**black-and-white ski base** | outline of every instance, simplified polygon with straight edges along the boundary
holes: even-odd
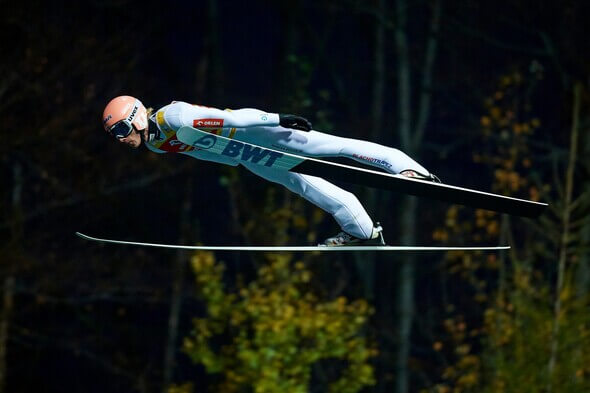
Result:
[[[396,175],[313,158],[305,157],[258,146],[202,131],[185,125],[179,129],[176,135],[179,141],[191,147],[255,164],[319,177],[333,181],[339,181],[368,186],[423,197],[519,216],[534,218],[539,216],[548,205],[543,203],[474,190],[445,184],[411,178],[401,175]]]
[[[248,251],[271,252],[307,252],[316,251],[326,252],[371,251],[412,251],[416,252],[425,251],[490,251],[505,250],[511,248],[507,246],[477,247],[450,247],[406,246],[349,246],[331,247],[322,245],[314,246],[194,246],[127,241],[92,237],[76,231],[76,235],[83,239],[96,242],[123,245],[177,249],[196,250],[223,251]]]

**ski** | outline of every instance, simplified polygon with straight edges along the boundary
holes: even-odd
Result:
[[[500,195],[456,186],[409,178],[402,175],[397,175],[293,154],[266,148],[202,131],[185,125],[177,131],[177,137],[179,141],[198,150],[206,150],[212,153],[227,156],[242,161],[265,166],[323,178],[327,180],[358,184],[428,198],[524,217],[536,218],[543,212],[548,205],[544,203]]]
[[[79,232],[74,233],[81,238],[90,241],[114,244],[175,249],[196,250],[221,251],[250,251],[273,252],[295,252],[325,251],[336,252],[359,251],[484,251],[505,250],[510,248],[510,246],[482,247],[432,247],[410,246],[350,246],[332,247],[317,245],[319,246],[194,246],[152,243],[117,240],[93,237]]]

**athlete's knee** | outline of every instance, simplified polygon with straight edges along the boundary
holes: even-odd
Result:
[[[332,207],[331,205],[332,214],[336,214],[340,212],[355,212],[360,210],[364,210],[361,203],[355,195],[346,191],[342,191],[338,196],[338,198],[333,198]]]

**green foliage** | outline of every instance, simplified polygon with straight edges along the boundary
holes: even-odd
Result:
[[[483,361],[487,380],[485,392],[535,392],[542,391],[549,383],[560,392],[572,392],[589,391],[590,381],[587,376],[590,364],[588,353],[582,349],[590,346],[590,340],[587,332],[590,320],[585,310],[588,299],[577,299],[568,295],[561,300],[568,306],[559,317],[560,330],[557,339],[560,350],[553,374],[548,372],[548,366],[553,339],[553,315],[551,307],[553,301],[548,285],[527,272],[516,271],[509,297],[504,301],[497,299],[496,304],[488,308],[485,313],[485,348]]]
[[[186,384],[178,385],[174,385],[170,386],[167,390],[167,393],[191,393],[194,391],[194,387],[192,383],[184,383]]]
[[[290,254],[251,255],[257,267],[257,278],[246,284],[240,276],[235,290],[228,290],[223,283],[225,265],[215,260],[214,254],[201,252],[194,255],[192,261],[198,295],[206,306],[207,316],[193,319],[193,331],[184,341],[183,348],[195,363],[202,365],[217,382],[211,390],[225,392],[255,391],[260,392],[308,392],[311,382],[323,391],[356,392],[375,382],[370,361],[378,353],[365,336],[366,325],[373,310],[365,300],[350,301],[343,296],[327,300],[312,291],[312,272],[307,267],[309,262],[318,257],[307,254],[303,261],[292,261]],[[306,242],[317,241],[317,226],[325,217],[325,213],[289,193],[271,185],[264,193],[265,197],[248,198],[241,190],[252,185],[242,184],[233,171],[227,171],[223,181],[230,194],[235,213],[243,223],[239,229],[246,240],[254,245],[269,241],[275,244],[287,244],[307,234]],[[178,392],[190,392],[191,385],[172,386]]]
[[[269,263],[259,268],[256,279],[247,285],[240,284],[237,293],[227,293],[222,282],[224,265],[216,261],[212,253],[200,252],[193,256],[192,265],[195,272],[199,297],[205,301],[207,308],[207,317],[193,319],[194,328],[190,337],[185,338],[183,348],[195,363],[202,364],[209,374],[221,374],[221,382],[215,391],[224,392],[254,391],[259,392],[308,392],[313,365],[324,359],[340,359],[345,361],[346,367],[342,370],[338,379],[330,384],[330,392],[356,392],[364,387],[375,383],[372,367],[368,361],[377,354],[363,333],[368,318],[374,310],[364,300],[348,301],[344,296],[325,302],[307,289],[312,275],[303,262],[291,263],[289,255],[269,255]]]
[[[443,381],[432,389],[437,392],[543,392],[550,382],[560,392],[573,392],[588,391],[590,387],[589,373],[590,357],[585,349],[590,345],[589,331],[590,319],[586,311],[588,300],[567,295],[562,299],[567,306],[559,318],[560,330],[558,341],[560,350],[554,373],[548,373],[548,366],[551,350],[553,328],[552,299],[549,288],[539,274],[516,270],[507,290],[505,299],[497,294],[485,309],[482,327],[469,329],[460,315],[445,320],[444,326],[449,334],[448,345],[453,351],[455,362],[445,368],[442,377]],[[443,344],[437,341],[436,349],[441,351]],[[483,347],[481,351],[473,351],[475,345]],[[565,292],[571,294],[572,286]]]
[[[449,272],[472,285],[474,295],[471,304],[475,315],[454,314],[444,321],[447,337],[434,343],[434,349],[455,359],[442,371],[442,381],[431,389],[436,392],[532,392],[547,391],[552,386],[554,391],[571,392],[590,391],[589,369],[590,357],[584,349],[590,347],[590,317],[587,312],[590,298],[586,295],[580,296],[575,280],[576,264],[572,263],[583,250],[568,250],[572,255],[565,271],[565,282],[559,294],[561,306],[558,315],[554,313],[555,295],[554,272],[559,258],[558,254],[532,235],[540,230],[549,233],[561,224],[557,221],[534,223],[513,222],[494,213],[478,210],[473,213],[455,206],[448,210],[445,226],[434,231],[434,238],[440,241],[455,241],[468,233],[472,242],[511,242],[513,247],[508,257],[492,254],[448,253],[446,259]],[[487,113],[481,118],[483,150],[474,154],[474,161],[485,164],[494,175],[492,188],[499,193],[538,200],[542,196],[546,201],[551,184],[533,185],[531,172],[533,155],[529,147],[535,130],[541,126],[540,120],[530,115],[530,106],[527,101],[530,84],[518,73],[502,76],[497,91],[485,101]],[[552,354],[556,354],[554,368],[549,367]]]

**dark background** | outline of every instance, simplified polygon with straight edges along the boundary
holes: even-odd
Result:
[[[590,9],[585,1],[442,1],[431,87],[423,88],[424,65],[434,1],[409,2],[404,30],[409,51],[401,55],[395,37],[402,20],[394,2],[334,1],[98,1],[83,2],[2,1],[0,80],[1,155],[0,276],[3,281],[3,389],[7,392],[105,392],[162,390],[164,353],[169,335],[168,320],[178,255],[171,251],[92,244],[73,236],[75,231],[111,238],[161,243],[246,244],[275,244],[277,240],[264,230],[273,226],[263,208],[269,197],[278,204],[297,199],[240,168],[235,170],[178,156],[152,154],[142,148],[134,152],[112,141],[100,127],[103,107],[114,95],[133,95],[154,108],[178,100],[222,108],[251,107],[277,113],[294,113],[307,117],[318,130],[403,148],[447,183],[490,191],[495,172],[489,165],[473,162],[473,152],[487,149],[480,138],[481,119],[486,113],[485,100],[498,90],[502,76],[517,72],[526,80],[515,94],[531,117],[540,118],[541,126],[529,143],[536,164],[520,176],[536,179],[540,185],[556,183],[555,170],[563,172],[570,140],[573,85],[580,84],[583,94],[581,137],[587,135],[590,64],[587,21]],[[376,256],[370,288],[357,271],[363,255],[313,256],[314,270],[327,296],[368,297],[377,310],[369,325],[381,352],[375,362],[378,391],[392,391],[398,370],[392,366],[399,351],[397,306],[404,257],[394,254]],[[463,297],[471,297],[470,286],[460,281],[448,285],[443,255],[418,255],[412,261],[411,280],[415,320],[409,341],[409,392],[429,388],[439,381],[444,362],[433,354],[432,345],[451,301],[460,310]],[[403,55],[409,60],[412,116],[417,116],[422,92],[431,99],[423,140],[404,147],[399,132],[399,60]],[[388,244],[403,244],[407,228],[399,223],[405,199],[400,195],[381,192],[368,206],[369,213],[384,224]],[[413,224],[413,244],[436,245],[431,233],[444,223],[447,204],[421,198]],[[190,330],[190,319],[204,310],[194,294],[192,274],[185,268],[177,345]],[[211,377],[178,351],[171,382],[199,381],[196,391],[205,391]],[[311,230],[319,241],[339,230],[329,216],[315,227],[289,230],[286,244],[308,244]],[[217,257],[226,262],[229,286],[237,273],[252,275],[257,262],[250,254],[221,253]],[[375,123],[376,50],[384,56],[382,123]],[[586,189],[587,171],[577,168],[574,194]],[[540,268],[554,284],[557,265],[541,260]],[[384,23],[384,45],[378,49],[375,34],[377,24]],[[363,200],[373,197],[360,187],[346,186]],[[297,205],[305,217],[313,215],[314,207]],[[547,196],[560,199],[555,184]],[[244,231],[246,222],[255,224],[260,229]],[[482,313],[473,312],[472,319],[480,322]],[[468,235],[456,241],[470,243]]]

